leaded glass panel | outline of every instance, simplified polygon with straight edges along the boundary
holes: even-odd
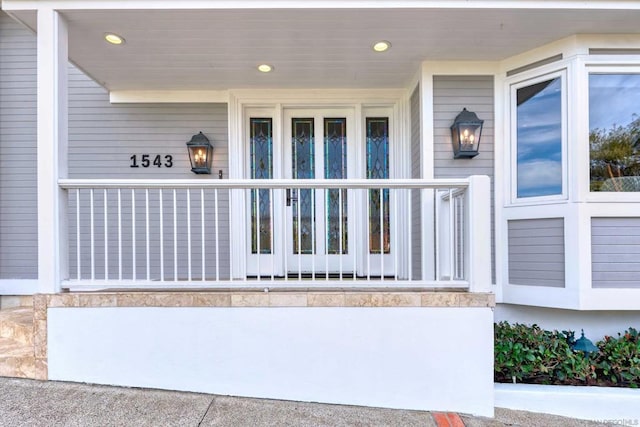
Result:
[[[273,157],[272,118],[250,118],[250,171],[252,179],[271,179],[273,175]],[[265,254],[271,253],[272,227],[270,194],[268,189],[251,190],[251,221],[252,253],[257,253],[258,244],[260,247],[260,253]]]
[[[314,118],[292,118],[292,175],[294,179],[315,179],[315,163]],[[293,246],[295,254],[315,254],[315,206],[314,202],[315,192],[311,189],[298,189],[297,200],[293,206]]]
[[[389,127],[388,118],[366,118],[366,125],[367,179],[389,179]],[[389,189],[377,190],[369,190],[369,249],[371,254],[390,253],[390,224]]]
[[[347,151],[346,118],[326,118],[324,122],[325,179],[347,179]],[[347,218],[347,194],[346,189],[331,189],[326,192],[327,254],[346,254],[348,245]]]

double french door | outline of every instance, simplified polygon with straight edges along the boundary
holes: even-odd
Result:
[[[389,259],[383,272],[379,264],[392,256],[390,197],[389,190],[377,189],[363,190],[299,188],[285,191],[251,190],[249,203],[250,235],[247,274],[251,276],[264,275],[310,277],[352,277],[356,275],[386,275],[395,269]],[[362,123],[356,123],[354,108],[298,109],[283,109],[281,130],[276,132],[273,117],[249,117],[249,177],[253,179],[285,178],[297,181],[360,178],[389,179],[389,118],[380,116],[360,118]],[[356,139],[356,125],[365,138]]]

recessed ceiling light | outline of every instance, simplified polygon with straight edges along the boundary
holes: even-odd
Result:
[[[377,52],[384,52],[388,50],[391,46],[391,43],[387,41],[383,40],[377,42],[373,44],[372,49]]]
[[[271,72],[273,69],[273,67],[271,65],[267,64],[261,64],[257,67],[260,72],[267,73]]]
[[[122,37],[114,33],[105,33],[104,36],[105,40],[109,43],[115,45],[121,45],[125,43],[125,39]]]

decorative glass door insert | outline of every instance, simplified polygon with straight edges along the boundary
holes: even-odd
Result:
[[[250,165],[251,179],[273,179],[273,155],[272,118],[250,118]],[[251,190],[251,254],[258,254],[258,246],[261,254],[272,254],[273,231],[271,213],[271,198],[268,188],[258,190]]]
[[[384,118],[366,118],[366,138],[367,172],[367,179],[389,179],[389,125],[388,118]],[[374,254],[389,254],[391,244],[390,225],[389,189],[380,190],[369,190],[368,204],[369,240],[369,253]]]
[[[351,253],[353,228],[349,220],[349,203],[346,189],[329,189],[323,190],[301,189],[291,191],[288,216],[291,220],[285,231],[287,238],[288,256],[287,263],[291,272],[352,273],[355,264]],[[289,110],[285,116],[285,134],[290,137],[289,143],[285,141],[285,174],[295,180],[347,179],[352,168],[349,151],[353,149],[349,145],[353,114],[349,111],[336,110],[306,111]]]

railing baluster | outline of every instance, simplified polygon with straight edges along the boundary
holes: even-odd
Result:
[[[297,219],[296,223],[297,225],[296,229],[297,233],[297,246],[298,258],[297,256],[298,264],[298,280],[301,280],[302,277],[301,272],[301,245],[302,247],[301,238],[301,212],[300,203],[301,193],[301,189],[297,189],[297,198],[296,202],[297,210]]]
[[[177,260],[178,262],[177,253],[177,203],[176,190],[174,187],[173,192],[173,257],[174,263],[173,261],[174,273],[174,281],[178,282],[178,265]]]
[[[118,280],[122,281],[122,217],[121,194],[121,190],[122,189],[118,188],[117,193],[118,215]]]
[[[372,189],[366,189],[366,221],[365,219],[366,226],[366,241],[365,245],[366,257],[366,270],[367,281],[371,281],[371,262],[370,258],[371,252],[370,241],[371,243],[371,210],[370,203],[372,192],[371,194]]]
[[[233,255],[230,253],[229,259],[229,281],[233,281],[234,277],[233,276]],[[227,200],[231,202],[231,199],[232,189],[227,189]],[[229,241],[229,253],[230,251],[231,253],[231,244]],[[242,200],[242,206],[246,206],[244,202],[246,201]],[[217,230],[216,231],[216,237],[219,241],[218,237]],[[233,238],[230,234],[229,239]],[[245,277],[246,279],[246,274]]]
[[[398,190],[394,189],[393,192],[393,197],[390,196],[390,200],[393,200],[393,209],[392,213],[391,224],[393,224],[393,228],[391,250],[393,254],[393,263],[394,281],[398,281],[398,241],[399,237],[398,228]],[[410,235],[408,239],[413,239]],[[411,218],[411,213],[409,215]]]
[[[163,190],[164,189],[160,188],[158,193],[159,197],[159,221],[160,225],[159,229],[160,249],[159,247],[160,257],[160,281],[164,282],[165,278],[164,263],[164,217]]]
[[[380,215],[380,259],[381,267],[380,280],[383,281],[384,279],[384,219],[384,189],[380,187],[379,191]]]
[[[358,241],[356,238],[358,235],[357,225],[351,228],[355,231],[351,237],[350,242],[353,249],[353,281],[357,281],[357,251]],[[356,191],[351,190],[351,197],[348,197],[348,201],[350,199],[357,203]],[[347,191],[349,195],[349,188]]]
[[[339,215],[338,219],[339,223],[339,254],[340,252],[339,261],[339,278],[341,282],[343,279],[343,254],[344,256],[343,247],[343,207],[342,205],[343,201],[342,194],[343,188],[338,189],[339,207]]]
[[[315,204],[316,206],[315,199],[316,194],[314,190],[311,199],[311,215],[312,219],[311,234],[311,241],[312,239],[311,246],[311,264],[312,262],[311,277],[313,281],[315,278],[315,259],[318,254],[316,247],[316,242],[317,238],[316,233],[316,213]],[[326,251],[326,245],[325,247],[325,253]]]
[[[292,219],[291,221],[285,220],[283,228],[284,230],[283,236],[284,235],[283,241],[282,248],[284,263],[284,277],[285,281],[289,280],[288,268],[289,250],[288,251],[290,241],[288,236],[289,226],[293,223]],[[285,202],[284,212],[285,210],[285,219],[288,219],[289,212],[290,213],[293,220],[293,210],[287,209]],[[288,190],[291,195],[292,189],[284,189],[284,196],[286,197]],[[292,247],[292,253],[293,251],[293,245]],[[291,236],[291,241],[293,238]]]
[[[270,241],[271,263],[271,281],[273,282],[275,279],[274,274],[275,276],[275,267],[276,269],[275,261],[275,257],[274,234],[275,231],[274,226],[274,204],[273,189],[269,189],[269,195],[270,217],[270,225],[269,223],[270,230],[269,235],[270,233]]]
[[[406,237],[407,242],[405,246],[408,250],[407,258],[408,260],[408,272],[407,276],[409,281],[413,281],[413,243],[412,239],[413,233],[413,221],[409,219],[408,224],[408,235],[404,237]],[[407,196],[408,212],[412,212],[413,208],[413,190],[409,189],[405,191],[405,195]]]
[[[328,224],[325,225],[325,230],[324,237],[325,245],[324,243],[325,248],[325,252],[324,256],[325,260],[325,280],[328,281],[330,280],[329,273],[329,250],[328,252],[329,245],[329,241]],[[325,216],[327,223],[329,222],[330,215],[329,214],[329,208],[327,200],[327,196],[328,190],[326,189],[322,189],[323,193],[323,197],[325,201],[324,205],[325,207],[323,214]]]
[[[440,210],[442,201],[438,190],[433,190],[433,206],[435,207],[434,212],[434,236],[435,242],[434,261],[435,265],[434,272],[434,280],[440,280],[440,262],[441,242],[440,244],[441,237]]]
[[[215,275],[216,281],[219,281],[219,229],[218,222],[219,218],[218,213],[218,191],[217,187],[214,191],[214,216],[215,226],[214,224],[215,230],[215,247],[216,271]]]
[[[131,220],[132,224],[132,280],[136,280],[136,265],[137,267],[136,256],[136,214],[135,189],[131,189],[131,210],[132,216]]]
[[[107,189],[104,189],[103,197],[104,221],[104,265],[105,271],[104,275],[106,280],[108,280],[109,259],[108,258],[108,217],[107,206],[108,208],[107,201]]]
[[[261,275],[260,267],[261,268],[260,262],[261,260],[261,223],[260,200],[260,188],[255,190],[256,198],[255,210],[256,214],[256,247],[257,269],[257,273],[256,277],[259,282]]]
[[[454,262],[455,258],[455,210],[453,195],[453,190],[451,187],[449,190],[449,245],[449,257],[450,255],[449,264],[449,280],[452,281],[454,280],[455,270],[455,266]]]
[[[204,206],[205,206],[204,190],[205,189],[201,188],[201,195],[200,193],[201,199],[201,253],[202,275],[202,281],[206,281],[206,274],[205,251],[205,210]]]
[[[80,223],[80,189],[76,189],[76,248],[77,254],[76,252],[77,262],[77,279],[81,281],[81,245],[80,240],[81,236],[80,231],[81,230]]]
[[[149,281],[150,279],[150,253],[149,218],[149,189],[145,189],[145,240],[146,246],[145,244],[146,256],[146,280]]]
[[[187,273],[188,277],[188,281],[191,282],[192,278],[192,263],[191,232],[191,191],[188,187],[186,191],[187,201],[186,205],[187,207],[187,259],[188,269]]]
[[[91,255],[91,280],[94,281],[95,279],[95,257],[94,234],[94,189],[90,189],[90,245],[91,251],[90,249]]]

